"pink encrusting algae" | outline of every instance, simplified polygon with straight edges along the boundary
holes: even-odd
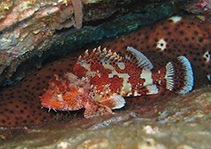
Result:
[[[100,47],[94,50],[89,54],[87,50],[84,55],[79,57],[77,62],[74,67],[73,73],[67,73],[61,78],[56,75],[54,79],[49,82],[49,86],[44,95],[42,95],[41,102],[42,106],[50,109],[67,111],[68,110],[78,110],[85,107],[84,117],[87,118],[112,113],[111,109],[119,109],[125,106],[125,100],[123,97],[158,94],[159,90],[157,87],[159,85],[169,90],[180,94],[184,94],[192,90],[194,79],[191,65],[188,60],[184,56],[180,56],[176,59],[166,64],[166,66],[155,71],[152,64],[142,53],[131,47],[128,47],[125,55],[121,57],[117,54],[105,49],[101,51]]]

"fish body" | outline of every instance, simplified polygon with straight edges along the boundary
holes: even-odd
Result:
[[[187,58],[180,56],[175,60],[166,64],[166,66],[160,69],[155,71],[152,64],[142,53],[131,47],[128,47],[126,53],[122,56],[105,49],[101,50],[100,47],[94,50],[89,54],[87,50],[84,55],[79,57],[75,65],[72,73],[67,73],[62,77],[56,76],[56,79],[50,81],[48,89],[41,99],[42,106],[45,107],[57,110],[77,110],[85,107],[84,117],[88,118],[99,115],[112,113],[112,109],[117,109],[121,108],[125,105],[125,101],[123,97],[132,96],[136,96],[158,94],[159,91],[157,85],[162,86],[169,90],[180,94],[184,94],[192,90],[194,79],[191,65]]]

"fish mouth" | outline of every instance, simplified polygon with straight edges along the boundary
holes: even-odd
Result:
[[[56,108],[54,107],[49,104],[45,103],[41,103],[42,107],[43,108],[47,108],[51,109]]]
[[[64,103],[56,101],[51,102],[47,102],[43,101],[41,103],[42,107],[53,109],[55,109],[59,110],[63,108],[64,107]]]
[[[44,102],[41,103],[42,107],[50,107],[50,105],[46,103],[42,103]]]

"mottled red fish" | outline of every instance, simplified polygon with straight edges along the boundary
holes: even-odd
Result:
[[[123,97],[132,96],[136,96],[158,94],[159,91],[158,86],[164,87],[168,90],[181,94],[184,94],[192,90],[194,79],[191,65],[187,58],[183,56],[179,56],[177,59],[166,64],[166,66],[158,70],[153,70],[153,65],[142,53],[131,47],[128,47],[124,56],[121,56],[108,50],[104,49],[101,52],[100,48],[94,50],[89,54],[87,50],[82,58],[80,55],[72,73],[66,73],[62,78],[55,75],[56,79],[51,80],[49,83],[49,87],[41,99],[42,106],[52,109],[59,110],[77,110],[85,107],[84,117],[89,118],[95,116],[112,113],[112,109],[117,109],[121,108],[125,105],[125,101]]]

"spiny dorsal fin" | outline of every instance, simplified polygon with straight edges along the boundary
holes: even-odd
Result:
[[[132,47],[127,47],[127,52],[125,56],[125,59],[129,60],[130,62],[135,64],[139,66],[138,67],[142,68],[147,71],[147,70],[151,70],[153,67],[152,63],[150,62],[146,56]]]
[[[88,50],[86,50],[83,56],[79,56],[78,61],[76,62],[80,62],[87,63],[93,60],[98,61],[96,60],[100,60],[102,62],[118,62],[122,60],[122,56],[121,58],[116,52],[111,52],[111,50],[108,50],[105,48],[101,50],[101,49],[100,45],[98,48],[93,49],[93,50],[89,55]]]

